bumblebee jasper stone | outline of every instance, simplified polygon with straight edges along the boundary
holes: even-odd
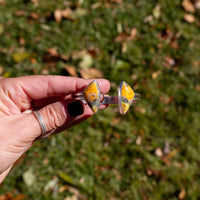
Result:
[[[134,94],[135,96],[134,92],[130,86],[124,81],[120,83],[118,94],[118,98],[119,110],[121,114],[125,115],[132,103],[134,99]]]
[[[94,113],[98,112],[99,111],[100,103],[100,91],[98,82],[95,80],[93,81],[85,88],[83,92],[83,96],[85,100]]]

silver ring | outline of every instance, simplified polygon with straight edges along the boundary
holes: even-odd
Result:
[[[33,111],[34,116],[35,116],[38,121],[42,131],[42,135],[43,135],[47,132],[45,124],[43,119],[42,118],[42,117],[39,111],[37,110],[35,111]]]

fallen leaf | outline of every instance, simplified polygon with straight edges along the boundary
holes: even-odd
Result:
[[[200,9],[200,0],[196,0],[194,4],[196,9]]]
[[[123,42],[127,39],[128,35],[126,32],[124,32],[120,33],[115,39],[115,42]]]
[[[10,77],[11,73],[9,72],[5,72],[3,75],[4,78]]]
[[[83,58],[79,64],[79,67],[82,68],[90,68],[91,67],[93,63],[93,59],[91,55],[90,54],[86,54]]]
[[[116,60],[116,62],[114,68],[118,70],[124,70],[129,68],[130,67],[130,63],[123,60]]]
[[[77,198],[80,194],[79,190],[73,187],[69,186],[68,189],[69,192],[73,194],[74,194]]]
[[[98,55],[100,50],[99,49],[92,46],[92,48],[91,46],[88,50],[88,53],[94,58],[98,56],[96,55]]]
[[[74,10],[71,14],[72,19],[75,19],[80,18],[86,15],[87,14],[87,10],[82,8],[78,8]]]
[[[56,177],[55,176],[52,180],[48,181],[46,185],[44,187],[44,191],[46,192],[50,190],[52,190],[56,187],[58,187],[58,178]]]
[[[26,52],[17,52],[12,55],[13,60],[17,63],[19,63],[29,58],[30,57],[30,53]]]
[[[31,18],[36,20],[39,19],[39,15],[37,13],[33,12],[30,14],[30,16]]]
[[[63,10],[62,13],[62,17],[66,18],[67,19],[72,19],[71,15],[72,11],[70,8],[67,8]]]
[[[83,69],[80,69],[79,71],[81,75],[82,78],[87,79],[98,78],[102,78],[103,76],[103,72],[98,69],[94,68],[87,68]]]
[[[151,15],[149,15],[147,16],[143,19],[144,24],[145,23],[152,23],[153,21],[153,16]]]
[[[161,73],[161,71],[159,70],[157,71],[152,73],[152,79],[156,79]]]
[[[74,66],[64,65],[65,70],[69,73],[70,76],[74,77],[78,77],[78,75],[75,67]]]
[[[182,188],[178,196],[179,199],[181,200],[185,198],[186,194],[186,190],[183,188]]]
[[[127,52],[128,48],[127,44],[128,43],[124,42],[122,44],[122,52],[125,53]]]
[[[163,156],[163,152],[161,148],[159,148],[159,147],[155,149],[155,155],[158,157],[162,157]]]
[[[58,190],[59,193],[66,192],[64,191],[68,190],[69,185],[65,185],[61,186]]]
[[[46,75],[50,74],[49,69],[44,68],[41,73],[41,74]],[[54,65],[53,64],[49,64],[50,67],[54,67]]]
[[[185,11],[188,12],[194,13],[195,12],[195,8],[193,3],[189,0],[183,0],[182,5]]]
[[[62,10],[60,9],[56,9],[54,12],[54,17],[56,21],[56,22],[60,23],[62,19]]]
[[[122,43],[123,47],[123,49],[127,49],[127,45],[126,43],[135,39],[137,34],[137,30],[136,28],[132,28],[131,32],[129,33],[131,34],[129,34],[125,32],[121,32],[115,39],[114,38],[115,42],[119,42]],[[126,52],[126,50],[121,50],[124,52]]]
[[[179,46],[177,41],[172,41],[170,44],[171,48],[175,49],[176,50],[180,49],[179,48]]]
[[[164,64],[167,68],[171,68],[170,67],[175,65],[176,64],[175,59],[169,56],[166,56],[164,60]]]
[[[148,176],[155,176],[157,179],[161,180],[160,179],[164,177],[164,175],[162,171],[160,170],[153,169],[149,167],[147,167],[146,172]]]
[[[58,49],[57,51],[57,47],[55,47],[47,49],[47,53],[46,53],[42,56],[43,62],[48,63],[48,64],[53,66],[54,64],[55,66],[55,63],[61,60],[66,61],[70,60],[69,59],[69,56],[59,54]]]
[[[187,21],[189,23],[194,23],[195,22],[195,18],[194,15],[190,14],[185,14],[184,17],[185,21]]]
[[[153,10],[152,15],[153,13],[154,18],[159,19],[161,14],[161,9],[160,5],[157,5]]]
[[[26,45],[25,44],[25,39],[22,37],[20,37],[19,40],[19,44],[22,46]]]
[[[47,49],[47,52],[52,56],[59,57],[60,56],[57,50],[57,47],[55,47]]]
[[[71,53],[72,60],[83,59],[86,54],[87,56],[87,50],[85,49],[81,50],[76,50]]]
[[[58,172],[60,178],[66,182],[71,185],[73,185],[73,179],[70,177],[65,173],[61,171]]]
[[[136,145],[141,145],[142,139],[141,135],[140,137],[139,135],[136,140]]]
[[[131,31],[130,36],[132,39],[136,39],[135,38],[137,34],[137,28],[133,28]]]
[[[171,151],[169,151],[171,152],[162,157],[163,162],[167,165],[170,166],[171,164],[171,160],[176,154],[177,156],[178,151],[179,150],[175,149]]]
[[[91,5],[92,10],[93,9],[96,9],[102,6],[102,2],[100,1],[97,2]]]
[[[34,174],[32,169],[27,170],[25,173],[24,171],[23,177],[24,183],[25,181],[26,186],[30,187],[35,184],[36,180],[36,178],[35,174]]]

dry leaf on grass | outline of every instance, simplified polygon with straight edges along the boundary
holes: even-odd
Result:
[[[70,76],[74,77],[78,77],[78,75],[75,67],[74,66],[64,65],[64,69],[68,72]]]
[[[124,32],[120,33],[115,39],[115,42],[123,42],[127,39],[128,35],[126,32]]]
[[[81,50],[76,50],[71,53],[71,56],[72,60],[83,59],[86,54],[87,56],[87,50],[85,49]]]
[[[63,10],[62,13],[62,17],[66,18],[67,19],[72,19],[71,16],[72,10],[69,8],[67,8]]]
[[[57,50],[57,47],[55,47],[47,49],[47,51],[51,56],[55,56],[56,57],[60,56]]]
[[[54,17],[56,21],[56,22],[60,23],[64,17],[65,18],[70,20],[74,20],[78,18],[82,17],[87,14],[87,10],[82,8],[77,8],[74,10],[71,9],[71,8],[67,8],[63,10],[59,9],[56,9],[54,12]]]
[[[115,42],[119,42],[124,43],[122,42],[127,42],[131,41],[135,39],[137,34],[137,29],[136,28],[132,28],[130,32],[130,34],[126,33],[127,32],[122,32],[115,38]]]
[[[185,198],[186,194],[186,190],[183,188],[182,188],[178,196],[179,199],[182,200]]]
[[[194,4],[196,9],[200,9],[200,0],[196,0]]]
[[[91,55],[87,53],[82,59],[79,64],[79,67],[82,68],[90,68],[91,67],[93,63],[93,59]]]
[[[195,22],[195,18],[194,15],[190,14],[185,14],[184,17],[185,21],[187,21],[189,23],[194,23]]]
[[[27,52],[15,52],[17,53],[13,53],[12,57],[13,59],[16,63],[20,63],[27,59],[31,57],[31,54]]]
[[[98,69],[94,68],[87,68],[83,69],[80,69],[79,71],[81,75],[82,78],[87,79],[98,78],[102,78],[103,76],[103,72]]]
[[[39,19],[39,15],[35,12],[32,12],[30,15],[31,18],[36,20]]]
[[[131,39],[135,39],[135,38],[137,34],[137,29],[135,28],[134,27],[131,31],[130,35]]]
[[[156,79],[162,72],[159,70],[152,73],[152,79]]]
[[[60,23],[62,19],[62,10],[60,9],[56,9],[54,12],[54,17],[56,21],[56,22]]]
[[[48,63],[54,64],[59,61],[61,60],[66,61],[70,60],[69,59],[69,56],[59,54],[58,49],[57,51],[57,47],[53,47],[48,49],[47,48],[47,53],[42,56],[43,62]]]
[[[168,68],[170,68],[176,64],[175,59],[169,56],[166,56],[164,60],[164,65]]]
[[[159,147],[155,149],[155,155],[158,157],[162,157],[163,156],[163,152],[161,148],[159,148]]]
[[[158,5],[153,9],[152,13],[154,17],[154,18],[159,19],[161,14],[161,9],[160,5]]]
[[[182,5],[185,11],[188,12],[194,13],[195,12],[195,8],[193,3],[189,0],[183,0]]]
[[[27,170],[27,171],[23,173],[23,178],[24,182],[27,187],[32,187],[36,182],[36,178],[35,174],[32,169],[31,169]]]

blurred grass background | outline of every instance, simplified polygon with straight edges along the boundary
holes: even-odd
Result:
[[[38,199],[60,199],[69,200],[102,199],[117,200],[128,199],[132,200],[187,199],[200,199],[200,133],[200,83],[199,79],[200,71],[200,20],[200,0],[194,0],[64,0],[9,0],[0,0],[0,76],[11,77],[38,74],[66,75],[88,78],[97,78],[104,77],[111,81],[111,90],[109,94],[115,95],[119,83],[124,80],[131,85],[136,92],[142,95],[141,101],[130,109],[126,116],[119,116],[116,106],[111,106],[95,115],[85,122],[65,132],[37,142],[27,153],[22,160],[12,171],[0,187],[0,199]]]

